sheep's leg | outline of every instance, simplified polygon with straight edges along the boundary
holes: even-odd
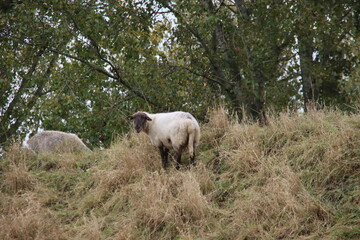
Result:
[[[160,153],[162,160],[162,164],[164,169],[166,169],[168,160],[168,152],[169,150],[163,146],[161,146],[160,148],[159,146]]]
[[[169,149],[168,149],[164,147],[164,160],[163,167],[166,168],[168,161],[168,155]]]
[[[195,149],[196,145],[195,140],[195,129],[193,129],[193,131],[189,134],[188,145],[188,149],[190,156],[190,161],[191,165],[195,166]]]
[[[181,162],[182,151],[180,149],[176,154],[176,169],[179,170]]]
[[[190,155],[190,162],[194,167],[196,165],[195,158],[195,151],[191,157]]]

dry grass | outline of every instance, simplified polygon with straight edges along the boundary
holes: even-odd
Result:
[[[32,190],[34,185],[35,180],[32,175],[29,171],[26,163],[35,157],[32,152],[22,147],[18,144],[14,144],[8,151],[6,155],[6,164],[3,165],[5,170],[3,174],[2,183],[3,187],[2,187],[5,192],[16,193],[28,190]]]
[[[38,199],[35,193],[28,192],[18,196],[9,196],[1,194],[1,198],[0,237],[2,239],[64,239],[64,235],[61,230],[61,226],[55,214],[49,209],[41,205],[41,200]]]
[[[197,167],[185,167],[179,171],[172,167],[164,171],[161,166],[160,155],[145,135],[132,132],[118,139],[109,149],[84,155],[66,154],[50,154],[35,156],[18,146],[8,150],[0,165],[1,190],[0,194],[0,239],[204,239],[358,239],[360,226],[359,208],[360,198],[359,177],[360,155],[360,115],[345,115],[338,111],[312,111],[305,115],[285,113],[268,117],[269,126],[263,127],[250,123],[239,124],[221,107],[209,113],[209,122],[202,125],[202,138],[197,154]]]

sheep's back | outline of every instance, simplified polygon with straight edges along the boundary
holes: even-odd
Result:
[[[182,112],[173,112],[171,113],[161,113],[156,115],[152,117],[153,121],[151,130],[154,134],[150,133],[152,139],[152,143],[156,146],[164,145],[168,148],[174,148],[176,149],[187,144],[189,133],[189,128],[199,128],[198,124],[194,117],[190,113]]]
[[[56,152],[72,152],[91,151],[75,134],[68,133],[57,131],[43,131],[33,136],[27,143],[30,149],[37,153]]]

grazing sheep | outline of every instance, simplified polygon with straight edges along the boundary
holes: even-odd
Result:
[[[190,113],[177,111],[178,112],[162,113],[152,114],[144,112],[138,112],[126,118],[133,120],[135,129],[137,132],[144,131],[149,137],[153,145],[159,148],[163,167],[166,168],[168,160],[168,155],[169,149],[174,149],[176,153],[176,162],[177,160],[176,168],[179,169],[181,161],[181,155],[187,146],[190,157],[190,161],[194,166],[195,162],[195,150],[200,138],[200,128],[198,123],[194,117]]]
[[[91,151],[81,140],[78,136],[74,134],[57,131],[44,131],[39,133],[38,133],[29,139],[27,143],[29,148],[36,153],[56,152],[57,153],[69,153],[82,152],[86,151],[91,152]]]

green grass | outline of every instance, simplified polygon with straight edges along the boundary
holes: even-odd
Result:
[[[239,124],[220,107],[209,113],[209,122],[201,126],[202,136],[197,152],[197,167],[189,167],[186,160],[180,172],[171,167],[165,171],[161,167],[160,155],[144,134],[131,133],[118,139],[109,149],[81,155],[69,154],[49,154],[36,156],[16,144],[9,149],[0,163],[0,239],[219,239],[360,239],[360,175],[360,114],[347,115],[339,111],[323,110],[296,115],[284,113],[277,116],[269,116],[269,124],[263,128],[252,122]]]

